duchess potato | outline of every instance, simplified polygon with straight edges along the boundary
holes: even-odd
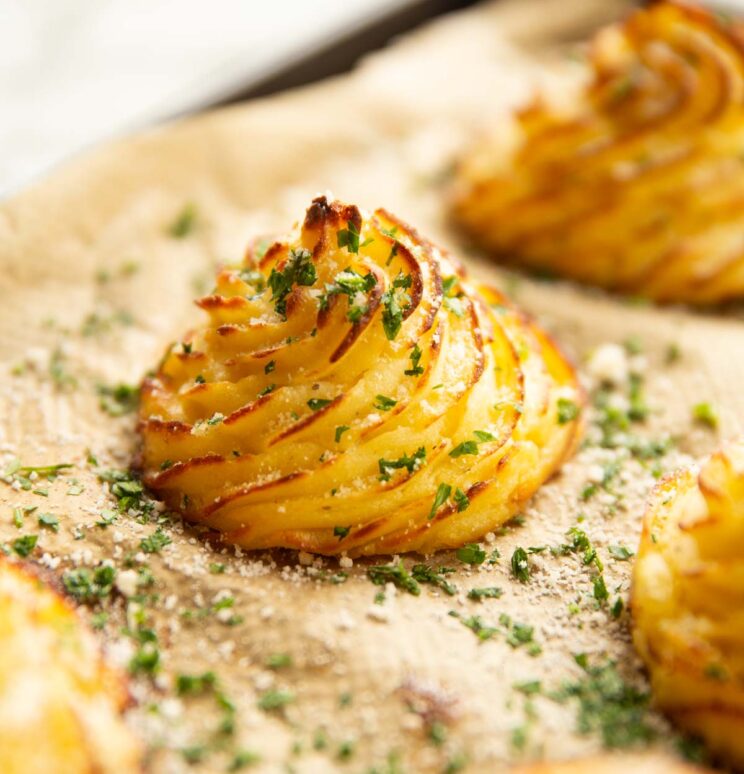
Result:
[[[120,713],[128,698],[125,685],[119,675],[104,664],[92,633],[83,625],[70,605],[34,575],[0,555],[0,770],[5,774],[86,774],[90,772],[125,774],[139,771],[139,746],[123,724]]]
[[[719,14],[674,2],[657,2],[632,14],[624,23],[600,31],[590,53],[591,81],[570,103],[552,107],[541,97],[516,117],[512,144],[489,139],[462,161],[458,176],[453,216],[472,239],[497,258],[519,265],[661,302],[681,302],[703,305],[744,297],[744,44],[743,28]]]
[[[710,749],[739,769],[744,769],[744,441],[728,446],[704,461],[699,471],[684,470],[662,481],[654,493],[645,521],[633,579],[632,602],[634,625],[634,644],[648,667],[656,704],[684,729],[702,737]]]
[[[243,265],[219,272],[214,293],[197,301],[209,320],[168,350],[156,374],[143,384],[140,419],[142,468],[146,484],[187,519],[222,532],[226,540],[246,548],[281,546],[328,554],[373,554],[457,546],[479,537],[508,520],[573,450],[580,431],[582,395],[573,369],[549,337],[494,289],[475,285],[453,259],[384,209],[364,216],[356,207],[315,198],[296,234],[265,249],[249,249]]]

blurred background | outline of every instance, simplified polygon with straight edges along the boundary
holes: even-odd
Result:
[[[349,69],[360,57],[433,16],[467,5],[470,0],[211,0],[0,0],[0,198],[22,187],[64,159],[99,141],[190,112],[246,98],[268,94]]]
[[[432,17],[470,5],[474,0],[183,0],[0,0],[0,197],[6,196],[91,144],[177,116],[242,99],[266,95],[350,69],[359,58]],[[744,10],[744,0],[698,0],[728,10]]]

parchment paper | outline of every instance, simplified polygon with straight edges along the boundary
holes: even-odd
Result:
[[[4,458],[30,464],[75,462],[75,469],[48,486],[48,498],[0,485],[0,541],[17,537],[10,510],[25,503],[60,516],[60,533],[38,529],[32,513],[23,531],[41,533],[35,558],[61,574],[66,567],[112,557],[118,566],[154,528],[123,516],[109,529],[93,526],[110,499],[85,459],[89,448],[104,467],[126,467],[133,449],[133,417],[111,418],[98,409],[97,383],[135,382],[158,361],[166,345],[199,318],[191,300],[219,263],[239,261],[249,237],[288,229],[319,190],[370,209],[383,205],[462,256],[474,272],[499,284],[542,320],[580,364],[595,346],[639,336],[647,362],[648,436],[669,432],[680,439],[669,464],[706,452],[744,430],[744,324],[739,317],[637,306],[587,289],[507,275],[464,249],[447,224],[443,181],[457,149],[531,94],[536,83],[572,83],[583,71],[565,50],[621,11],[622,3],[514,0],[487,4],[441,19],[374,56],[351,75],[268,100],[219,111],[118,142],[77,159],[0,208],[0,442]],[[161,640],[163,669],[155,685],[137,678],[129,721],[153,748],[149,764],[154,772],[187,769],[179,749],[203,742],[218,717],[212,698],[173,699],[172,675],[214,670],[237,708],[237,743],[262,755],[256,771],[363,771],[399,760],[404,771],[436,771],[466,757],[471,771],[495,771],[514,761],[567,758],[599,751],[600,739],[575,733],[576,705],[535,698],[536,720],[529,720],[515,682],[539,679],[547,689],[580,675],[571,654],[616,657],[625,676],[644,685],[628,639],[626,613],[617,621],[591,604],[591,579],[577,558],[534,554],[529,584],[512,580],[508,561],[515,547],[555,545],[584,512],[583,527],[603,554],[611,594],[627,597],[630,563],[607,560],[606,546],[620,542],[635,550],[649,475],[626,482],[625,506],[609,517],[600,499],[581,504],[578,495],[596,469],[597,457],[584,451],[528,507],[524,525],[495,538],[501,561],[470,570],[448,553],[433,560],[459,569],[450,578],[461,591],[453,598],[425,586],[419,598],[399,592],[380,606],[360,562],[340,586],[317,580],[288,553],[236,556],[232,550],[216,548],[188,528],[168,528],[174,542],[158,555],[146,556],[156,577],[153,622]],[[482,643],[448,611],[494,623],[502,612],[533,626],[544,653],[534,658],[497,637]],[[233,627],[208,614],[189,624],[180,613],[209,606],[223,588],[236,597],[233,612],[244,620]],[[128,640],[120,635],[125,600],[117,596],[102,636],[114,660],[126,661]],[[257,697],[271,687],[291,689],[297,697],[280,716],[257,709]],[[715,404],[720,416],[718,431],[692,425],[691,406],[703,400]],[[181,240],[166,231],[188,202],[197,208],[194,232]],[[504,588],[501,600],[469,601],[467,588],[494,585]],[[440,715],[449,732],[443,745],[427,738],[426,723]],[[55,386],[48,373],[50,358],[77,382],[76,388]],[[276,671],[264,667],[268,655],[289,652],[294,665]],[[223,771],[230,755],[214,752],[195,768]],[[674,342],[683,354],[678,364],[664,365],[665,351]],[[524,749],[513,745],[513,730],[527,728]],[[355,741],[348,761],[338,758],[343,741]],[[66,495],[73,477],[85,487],[81,495]],[[321,562],[328,575],[339,570],[335,559]],[[223,575],[208,572],[214,561],[228,565]],[[574,601],[582,611],[574,616],[567,608]]]

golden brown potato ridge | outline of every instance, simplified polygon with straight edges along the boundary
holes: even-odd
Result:
[[[744,769],[744,441],[724,448],[705,461],[698,472],[686,469],[662,481],[653,495],[645,520],[633,579],[632,600],[635,646],[649,669],[656,704],[686,730],[702,736],[710,748],[739,769]]]
[[[701,774],[712,771],[673,758],[656,753],[621,753],[593,756],[593,757],[552,762],[539,762],[516,767],[511,770],[515,774],[627,774],[631,773],[636,774]]]
[[[460,168],[454,215],[473,240],[501,260],[662,302],[708,304],[744,297],[744,35],[742,27],[717,14],[674,2],[659,2],[632,14],[624,23],[601,30],[593,42],[589,63],[593,73],[589,85],[570,104],[551,107],[541,98],[518,115],[513,148],[491,139],[465,159]]]
[[[247,548],[282,546],[323,553],[375,554],[462,545],[507,521],[573,450],[579,433],[582,396],[573,370],[550,338],[495,290],[473,284],[454,260],[384,209],[363,217],[357,207],[315,198],[300,229],[287,241],[274,242],[265,252],[250,250],[242,267],[220,271],[214,292],[196,302],[209,316],[204,325],[168,350],[156,375],[143,384],[140,424],[143,443],[141,459],[146,484],[187,519],[221,531],[226,540]]]
[[[139,771],[139,745],[130,734],[119,715],[128,697],[121,677],[103,663],[93,634],[85,627],[69,604],[34,575],[0,555],[0,770],[5,774],[86,774],[90,772],[131,774]]]

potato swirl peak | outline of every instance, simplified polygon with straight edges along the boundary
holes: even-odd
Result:
[[[744,440],[711,455],[698,471],[684,470],[664,480],[656,490],[645,519],[634,577],[632,596],[635,645],[648,667],[657,704],[687,730],[703,737],[710,748],[731,762],[736,770],[744,769]]]
[[[591,51],[592,81],[570,105],[557,108],[539,99],[517,116],[516,142],[512,151],[490,140],[463,161],[454,216],[478,243],[500,259],[663,302],[710,304],[744,296],[744,156],[744,36],[741,26],[725,20],[722,16],[675,2],[658,2],[632,14],[624,23],[600,31]]]
[[[95,638],[78,618],[70,605],[37,577],[0,555],[0,770],[5,774],[27,774],[31,772],[99,772],[103,774],[131,774],[142,771],[139,746],[119,715],[129,699],[122,677],[103,664]]]
[[[286,241],[277,241],[264,252],[250,248],[242,266],[219,272],[214,293],[196,302],[209,316],[206,324],[169,349],[156,375],[144,382],[141,403],[142,466],[146,484],[187,519],[221,531],[226,540],[247,548],[282,546],[329,554],[344,552],[354,555],[453,547],[478,537],[510,518],[573,449],[580,425],[581,394],[573,371],[551,340],[495,290],[473,285],[453,259],[383,209],[364,217],[357,208],[321,198],[313,200],[298,234]]]

